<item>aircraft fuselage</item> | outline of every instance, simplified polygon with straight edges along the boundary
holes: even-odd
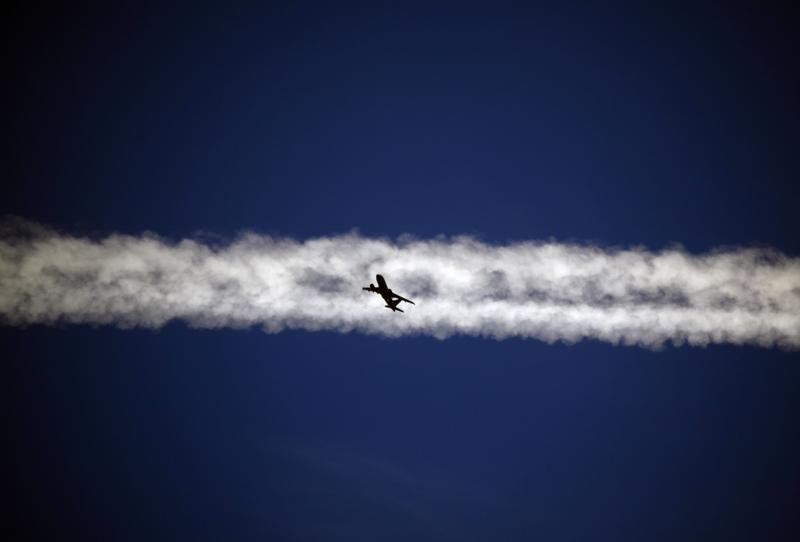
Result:
[[[379,274],[375,276],[378,283],[377,287],[373,284],[371,284],[367,287],[362,288],[363,290],[378,293],[382,297],[386,304],[385,307],[394,311],[405,312],[401,309],[397,308],[397,306],[402,300],[414,305],[414,302],[396,294],[388,287],[385,280],[382,275]]]

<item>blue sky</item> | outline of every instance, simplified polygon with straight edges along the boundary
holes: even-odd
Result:
[[[794,59],[796,18],[775,8],[692,6],[523,5],[277,4],[257,9],[130,7],[19,13],[11,18],[13,55],[7,68],[10,117],[0,210],[77,235],[154,232],[169,238],[231,239],[244,229],[302,239],[357,230],[368,236],[470,234],[491,244],[539,238],[658,250],[678,243],[698,254],[723,246],[766,246],[796,257],[800,253],[797,185],[798,75]],[[72,325],[0,328],[8,371],[4,390],[12,417],[12,472],[16,485],[16,515],[22,528],[53,537],[93,539],[451,540],[794,539],[800,527],[794,513],[800,482],[797,352],[748,347],[668,348],[659,352],[587,341],[572,346],[527,340],[380,338],[356,334],[191,329],[174,322],[158,332]]]

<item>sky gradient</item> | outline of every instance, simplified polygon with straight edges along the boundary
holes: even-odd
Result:
[[[512,4],[276,4],[258,8],[135,6],[15,12],[8,20],[11,52],[6,64],[9,111],[2,164],[0,213],[37,222],[67,235],[95,239],[152,232],[171,243],[188,237],[222,247],[246,231],[299,240],[357,232],[369,238],[471,236],[491,246],[533,240],[658,252],[680,246],[691,254],[748,247],[800,256],[797,134],[799,125],[796,16],[762,4],[634,6],[580,3],[565,7]],[[466,540],[795,540],[800,530],[795,504],[800,498],[800,369],[797,351],[732,345],[646,349],[586,341],[571,345],[527,339],[382,337],[321,331],[201,330],[176,321],[157,331],[78,324],[0,326],[11,437],[9,449],[16,524],[25,532],[51,539]],[[359,292],[378,317],[413,318],[415,313],[389,314],[373,296]],[[356,290],[373,279],[366,275],[351,286]]]

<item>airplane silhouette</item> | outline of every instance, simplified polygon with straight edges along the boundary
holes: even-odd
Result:
[[[378,283],[378,287],[376,287],[371,283],[369,287],[363,287],[362,289],[366,291],[377,293],[383,298],[386,303],[385,307],[394,311],[405,312],[396,306],[402,301],[412,304],[416,304],[412,301],[396,294],[390,289],[388,287],[382,275],[378,274],[376,277]]]

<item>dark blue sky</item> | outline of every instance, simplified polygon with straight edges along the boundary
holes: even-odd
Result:
[[[199,234],[230,238],[245,229],[304,238],[358,229],[368,236],[471,234],[491,243],[547,238],[659,249],[677,242],[698,253],[724,245],[767,245],[797,257],[800,252],[797,178],[800,76],[795,55],[797,17],[759,5],[573,6],[376,4],[275,4],[257,9],[132,7],[19,12],[9,18],[10,53],[5,67],[8,112],[0,212],[32,219],[74,234],[140,233],[146,229],[174,239]],[[797,353],[746,347],[670,348],[659,352],[587,342],[571,346],[516,340],[406,338],[397,340],[329,333],[192,330],[177,322],[158,332],[72,326],[0,329],[7,375],[3,382],[11,422],[10,463],[18,525],[47,538],[94,540],[190,539],[327,540],[676,540],[795,539],[800,532],[795,503],[800,500],[800,367]]]

